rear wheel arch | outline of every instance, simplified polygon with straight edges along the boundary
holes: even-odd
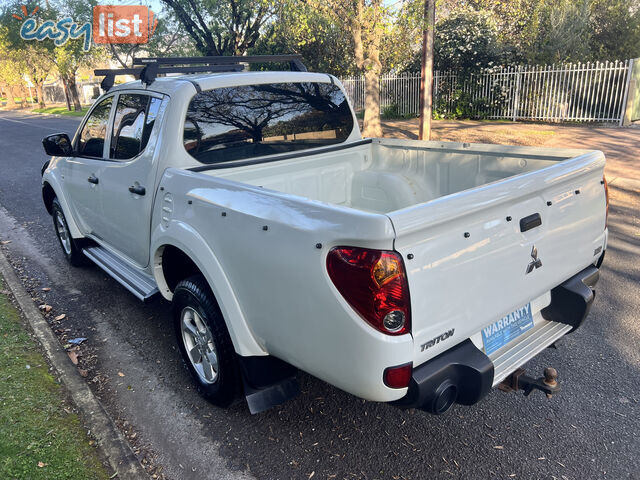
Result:
[[[161,294],[168,300],[172,300],[174,291],[179,282],[195,275],[204,274],[201,270],[188,254],[176,246],[168,244],[164,245],[157,249],[154,258],[154,266],[156,281]]]
[[[172,238],[159,239],[152,249],[153,273],[160,293],[167,300],[172,301],[175,288],[179,282],[194,275],[202,275],[208,283],[225,322],[237,353],[244,356],[259,355],[267,355],[266,350],[258,343],[243,314],[238,300],[221,266],[214,255],[200,237],[192,235],[195,232],[184,229],[179,232],[185,236],[179,242]],[[196,251],[201,252],[200,256],[194,255]]]

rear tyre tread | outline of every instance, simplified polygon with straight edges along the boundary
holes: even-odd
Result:
[[[179,282],[174,291],[173,302],[173,312],[175,333],[182,356],[183,363],[194,379],[200,394],[213,404],[224,408],[231,404],[241,391],[241,380],[234,347],[224,320],[214,296],[205,278],[201,275],[195,275]],[[188,306],[195,309],[210,329],[214,342],[218,359],[218,377],[213,384],[203,383],[193,367],[187,355],[182,337],[180,322],[182,310]]]

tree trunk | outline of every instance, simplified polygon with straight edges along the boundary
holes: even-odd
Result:
[[[68,80],[68,87],[73,104],[75,112],[81,111],[82,108],[79,95],[77,86],[75,76]]]
[[[39,82],[35,84],[36,92],[38,98],[39,108],[45,108],[46,104],[44,98],[43,83]]]
[[[7,106],[11,108],[15,108],[16,104],[15,99],[13,92],[13,87],[7,85],[2,88],[2,89],[5,93],[5,94],[7,101]]]
[[[21,108],[26,108],[28,104],[27,99],[27,90],[23,84],[20,84],[18,88],[19,93],[21,100]]]
[[[363,136],[373,138],[382,136],[382,130],[380,122],[380,93],[379,82],[382,66],[379,58],[381,41],[383,32],[380,25],[381,0],[374,0],[370,6],[371,12],[365,12],[367,8],[363,0],[358,0],[355,5],[356,10],[353,14],[351,21],[351,30],[354,43],[354,54],[357,67],[364,70],[365,82],[365,110],[363,126]]]
[[[435,0],[425,0],[424,20],[422,61],[420,91],[420,107],[419,140],[430,140],[431,136],[432,105],[433,89],[433,55],[435,15]]]
[[[363,128],[363,136],[374,138],[382,136],[382,130],[380,120],[380,90],[379,85],[380,69],[374,66],[365,71],[365,110]]]
[[[62,79],[63,85],[63,89],[67,106],[68,111],[71,111],[71,105],[69,95],[68,83],[67,82],[63,77]]]

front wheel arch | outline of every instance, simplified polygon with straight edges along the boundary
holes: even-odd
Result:
[[[53,200],[57,197],[55,192],[53,188],[48,182],[44,182],[42,188],[42,196],[45,207],[48,213],[52,216],[53,210],[52,208],[53,204]]]
[[[85,265],[85,257],[82,251],[83,243],[83,239],[74,239],[71,234],[69,227],[67,218],[61,205],[57,197],[53,197],[51,205],[53,225],[55,234],[63,254],[68,262],[75,267],[79,267]]]

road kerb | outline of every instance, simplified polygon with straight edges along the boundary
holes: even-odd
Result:
[[[58,340],[24,288],[2,251],[0,251],[0,273],[4,278],[6,284],[16,300],[24,317],[29,324],[39,342],[42,346],[47,357],[63,382],[74,404],[79,410],[87,428],[91,431],[108,460],[110,466],[117,474],[116,478],[122,480],[136,480],[145,479],[149,477],[126,441],[118,431],[114,423],[63,350]]]

